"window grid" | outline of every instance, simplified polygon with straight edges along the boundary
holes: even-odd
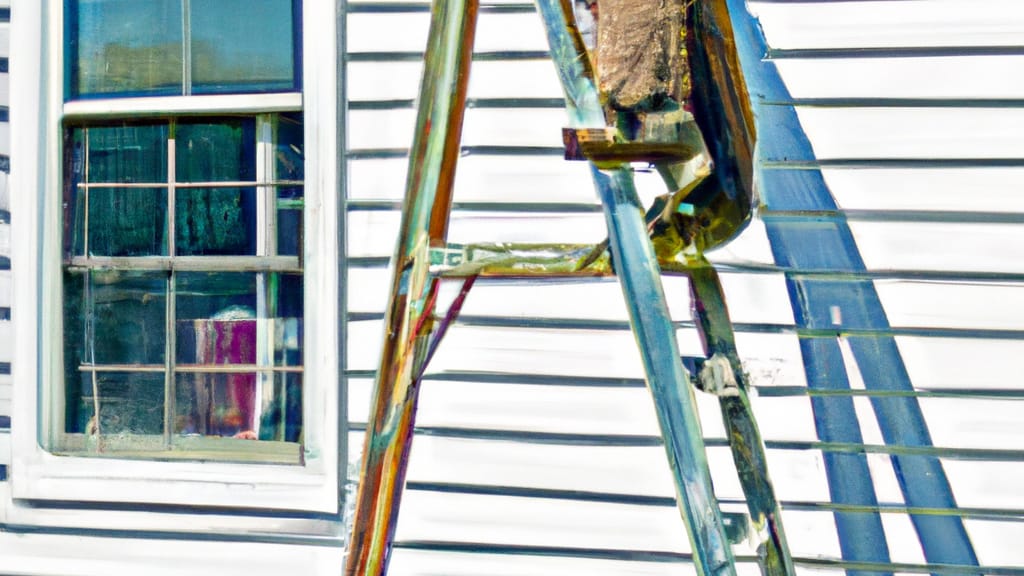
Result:
[[[65,28],[65,42],[71,48],[65,97],[67,101],[125,96],[160,97],[190,96],[197,94],[275,93],[301,90],[301,50],[296,41],[301,31],[301,2],[297,0],[266,0],[250,5],[241,0],[170,0],[150,2],[149,11],[139,7],[144,3],[103,3],[74,0],[67,3],[70,22]],[[217,23],[245,8],[251,9],[249,25],[245,29],[254,33],[241,36],[233,26],[226,31]],[[108,25],[119,20],[120,26]]]
[[[87,316],[84,334],[86,362],[77,367],[80,371],[89,373],[94,415],[99,415],[102,402],[98,379],[101,373],[164,373],[163,448],[172,447],[174,433],[177,374],[255,374],[257,379],[254,423],[259,426],[262,390],[273,390],[275,377],[279,374],[302,374],[303,366],[275,365],[271,320],[276,317],[278,283],[276,277],[279,272],[302,273],[300,256],[278,256],[277,217],[279,208],[302,209],[303,199],[277,200],[277,189],[286,186],[302,187],[303,180],[277,179],[275,148],[277,137],[277,114],[255,114],[255,176],[253,180],[205,181],[177,182],[176,119],[168,120],[166,182],[94,182],[90,181],[89,126],[83,127],[83,181],[75,185],[84,195],[83,256],[71,256],[66,263],[66,269],[83,271],[83,300],[93,306],[91,271],[112,266],[124,270],[167,270],[165,323],[165,360],[163,365],[97,363],[95,357],[95,330],[91,315]],[[184,365],[177,360],[177,271],[227,272],[240,270],[256,272],[256,363]],[[254,187],[256,198],[256,254],[252,256],[178,256],[176,241],[177,189]],[[167,189],[166,208],[166,256],[93,257],[90,252],[90,189],[111,188],[117,189],[162,188]],[[288,386],[282,381],[278,400],[280,407],[285,405]],[[274,440],[284,440],[285,426],[281,423]],[[97,433],[101,434],[99,420],[96,416]],[[286,354],[280,360],[287,363]]]

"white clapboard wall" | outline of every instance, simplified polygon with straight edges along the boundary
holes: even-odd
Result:
[[[743,235],[712,258],[729,269],[722,275],[742,357],[757,396],[753,399],[792,551],[800,570],[837,573],[856,564],[843,546],[826,459],[851,449],[864,465],[862,483],[875,491],[879,504],[866,512],[878,517],[891,570],[926,571],[926,559],[889,455],[908,447],[886,444],[870,399],[883,396],[867,367],[859,367],[848,339],[811,332],[795,317],[786,281],[804,277],[777,262],[765,222],[840,220],[848,227],[864,265],[856,274],[876,290],[890,328],[862,328],[856,336],[895,340],[903,364],[928,431],[958,506],[934,512],[962,520],[982,566],[1021,567],[1024,551],[1007,543],[1024,535],[1020,419],[1024,386],[1016,375],[1024,320],[1024,196],[1020,192],[1024,82],[1016,71],[1024,62],[1024,12],[1013,0],[984,0],[967,6],[945,0],[754,2],[781,77],[814,151],[813,158],[772,158],[775,173],[812,170],[835,205],[826,215],[766,204]],[[679,574],[692,570],[686,533],[673,504],[669,474],[619,288],[613,279],[554,282],[479,281],[430,369],[423,388],[390,574]],[[604,225],[585,166],[560,160],[561,94],[539,19],[530,3],[485,2],[480,16],[450,241],[593,242],[604,238]],[[350,421],[355,431],[365,424],[387,290],[387,258],[393,250],[429,14],[423,2],[350,2],[347,32],[348,149],[348,268]],[[698,395],[716,490],[727,511],[745,510],[714,398]],[[832,400],[810,391],[800,345],[810,337],[838,340],[850,392]],[[812,395],[824,404],[847,402],[862,441],[853,446],[830,445],[817,429]],[[665,280],[684,355],[699,353],[684,279]],[[750,546],[735,546],[740,573],[758,574]],[[645,199],[661,192],[656,176],[637,174]],[[845,271],[807,271],[823,279],[844,278]],[[352,455],[358,454],[362,436],[353,431]]]
[[[856,425],[869,451],[823,443],[816,421],[800,343],[818,336],[800,328],[786,282],[801,274],[777,263],[765,221],[837,218],[847,221],[865,270],[885,309],[889,330],[861,330],[858,337],[894,337],[934,445],[959,508],[928,512],[962,518],[981,565],[1018,575],[1024,566],[1024,458],[1020,416],[1024,395],[1018,360],[1024,353],[1024,198],[1017,184],[1024,173],[1024,74],[1024,6],[1017,0],[956,0],[768,1],[752,2],[814,153],[814,159],[777,159],[776,168],[820,173],[836,206],[831,214],[789,212],[767,203],[741,237],[712,256],[720,264],[739,349],[756,394],[754,403],[791,548],[801,574],[841,574],[846,567],[826,461],[849,449],[867,463],[892,566],[873,567],[882,572],[929,572],[872,405],[873,384],[863,380],[846,342],[841,340]],[[619,287],[613,279],[546,282],[478,281],[423,384],[415,437],[391,562],[391,576],[691,574],[688,539],[672,500],[672,484]],[[599,242],[605,235],[603,219],[585,166],[560,159],[561,92],[533,4],[490,0],[481,10],[450,241]],[[379,352],[391,254],[396,234],[429,15],[426,2],[379,0],[347,3],[345,91],[348,99],[345,155],[347,328],[350,454],[358,459]],[[90,558],[93,574],[111,557],[148,573],[155,557],[167,570],[245,572],[223,560],[224,543],[120,539],[53,534],[34,537],[0,532],[0,547],[29,564],[61,549],[67,558]],[[0,467],[9,464],[11,274],[9,268],[9,215],[7,110],[8,2],[0,0],[0,321]],[[717,494],[728,512],[745,510],[715,399],[697,394]],[[684,354],[699,354],[685,279],[664,281]],[[234,557],[279,546],[281,570],[303,561],[304,549],[276,544],[240,543]],[[740,574],[759,574],[749,545],[735,546]],[[662,192],[655,174],[638,173],[638,183],[646,200]],[[19,572],[21,565],[0,565],[0,572]],[[323,566],[338,560],[321,550]],[[53,574],[73,571],[54,563]]]
[[[9,128],[9,92],[8,70],[10,23],[10,0],[0,0],[0,472],[0,478],[6,478],[6,467],[10,461],[9,436],[11,405],[11,386],[12,330],[11,326],[12,280],[10,265],[10,198],[11,192],[8,187],[11,146]]]

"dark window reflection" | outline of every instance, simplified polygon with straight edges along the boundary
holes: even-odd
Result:
[[[275,149],[275,162],[276,180],[281,181],[296,181],[301,182],[304,178],[304,144],[302,116],[296,113],[291,113],[278,116]],[[302,243],[303,187],[299,185],[287,185],[279,188],[277,192],[277,233],[277,253],[281,255],[298,256],[301,250]]]
[[[176,177],[178,182],[241,181],[254,181],[256,176],[255,133],[255,122],[252,118],[219,120],[215,122],[178,122],[175,133],[176,157]]]
[[[181,0],[74,0],[69,3],[69,13],[67,18],[70,59],[70,93],[72,97],[95,95],[174,95],[183,93],[183,78],[182,13]]]
[[[300,275],[241,273],[179,273],[177,277],[176,362],[189,370],[176,376],[175,393],[177,400],[174,433],[244,437],[254,439],[296,441],[301,425],[301,372],[272,372],[269,367],[298,367],[302,365],[302,280]],[[215,366],[238,366],[240,371],[214,372],[209,369]],[[258,372],[251,368],[256,365],[266,367],[266,371]],[[259,301],[266,303],[266,310],[258,310]],[[265,326],[266,333],[258,333],[258,326]]]
[[[68,432],[86,433],[88,423],[94,416],[97,403],[101,404],[101,423],[111,426],[103,430],[146,431],[161,428],[164,373],[97,373],[93,382],[93,370],[114,366],[160,368],[164,364],[166,347],[166,274],[147,272],[94,271],[90,272],[65,272],[64,277],[64,348],[66,423]],[[99,387],[99,399],[94,396],[94,385]],[[153,411],[161,412],[159,419]]]
[[[167,181],[167,151],[168,127],[166,123],[143,125],[95,126],[88,128],[88,181],[94,183],[159,183]]]
[[[176,254],[180,256],[217,255],[254,255],[256,248],[255,194],[254,188],[203,188],[203,189],[178,189],[175,209],[176,215]]]
[[[256,249],[255,188],[182,188],[177,191],[176,213],[176,254],[181,255],[253,255]],[[256,181],[255,122],[251,118],[208,123],[181,123],[177,125],[175,137],[176,157],[176,178],[179,183],[247,181]]]
[[[94,188],[89,191],[89,220],[88,249],[91,256],[139,256],[166,255],[166,222],[167,190],[159,188]]]
[[[185,45],[183,31],[186,24],[183,0],[67,0],[66,33],[68,51],[68,95],[69,99],[118,96],[161,96],[200,93],[241,93],[297,90],[299,86],[298,10],[299,0],[191,0],[189,18],[191,42]],[[191,85],[183,71],[187,66],[190,70]]]
[[[293,42],[293,0],[191,0],[191,23],[192,89],[195,94],[260,91],[283,91],[296,88]]]

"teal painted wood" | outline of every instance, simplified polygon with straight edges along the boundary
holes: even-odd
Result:
[[[610,246],[651,391],[675,484],[678,504],[688,530],[698,573],[709,575],[735,574],[734,560],[724,529],[718,504],[712,488],[705,449],[689,375],[680,361],[674,326],[667,307],[656,257],[649,239],[643,208],[637,196],[629,166],[601,171],[591,163],[593,178],[604,208],[609,234]],[[571,126],[580,128],[605,126],[604,115],[579,36],[570,32],[574,25],[568,3],[552,0],[538,0],[537,5],[545,24],[553,58],[565,91]]]
[[[761,561],[762,573],[768,576],[796,574],[783,526],[781,510],[769,476],[764,443],[749,398],[749,382],[741,366],[732,326],[718,272],[710,265],[694,267],[690,273],[692,295],[695,308],[695,318],[706,356],[710,358],[719,353],[727,358],[738,386],[731,394],[720,396],[719,401],[727,436],[744,493],[748,509],[757,531],[765,535],[758,551]]]

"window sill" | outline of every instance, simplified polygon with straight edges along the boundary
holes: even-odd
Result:
[[[324,459],[308,457],[303,465],[285,465],[255,462],[197,461],[195,453],[189,454],[186,459],[170,461],[167,451],[156,454],[149,460],[129,459],[119,455],[97,458],[78,455],[58,455],[38,449],[31,458],[15,457],[12,478],[13,498],[27,500],[176,506],[284,510],[336,514],[338,509],[337,473],[324,466]]]
[[[141,435],[103,437],[101,441],[83,434],[66,434],[61,438],[59,448],[52,452],[56,456],[161,461],[212,461],[230,463],[251,463],[297,465],[302,463],[302,451],[299,443],[278,441],[259,441],[224,437],[198,436],[175,436],[170,447],[163,447],[163,436]]]

